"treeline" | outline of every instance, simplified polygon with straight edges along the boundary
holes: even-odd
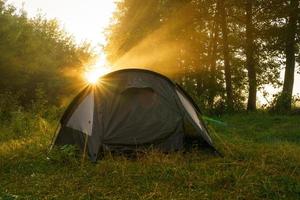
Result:
[[[145,1],[135,0],[124,0],[117,3],[117,10],[114,15],[114,20],[107,32],[108,43],[105,48],[109,61],[115,66],[130,66],[134,67],[141,66],[151,68],[173,77],[187,89],[208,109],[226,111],[241,110],[245,109],[252,111],[257,109],[257,90],[263,90],[264,85],[271,84],[275,87],[282,86],[282,90],[271,104],[273,109],[281,111],[289,111],[294,103],[292,94],[294,82],[295,66],[300,60],[299,54],[300,40],[300,15],[299,0],[244,0],[240,1],[234,0],[149,0]],[[284,82],[279,80],[281,69],[285,69]]]
[[[26,107],[31,106],[33,101],[40,101],[43,95],[44,100],[52,104],[57,104],[61,97],[69,95],[69,91],[73,89],[79,81],[81,77],[72,76],[76,70],[79,70],[92,56],[89,44],[77,45],[69,34],[68,34],[61,28],[56,20],[47,20],[41,14],[33,18],[29,18],[24,10],[18,11],[15,7],[5,4],[5,0],[0,0],[0,94],[0,106],[2,115],[8,104]]]

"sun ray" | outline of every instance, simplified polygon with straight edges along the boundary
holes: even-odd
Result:
[[[110,72],[110,70],[106,67],[102,66],[104,67],[97,67],[91,68],[85,71],[84,74],[85,80],[86,80],[88,84],[96,84],[98,82],[99,78],[106,74]]]

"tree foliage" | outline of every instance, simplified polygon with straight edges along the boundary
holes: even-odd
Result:
[[[34,99],[38,98],[36,91],[40,89],[47,93],[48,100],[53,103],[57,102],[58,98],[70,91],[71,79],[74,83],[74,77],[67,76],[72,70],[81,68],[83,64],[91,58],[91,53],[89,45],[85,44],[78,46],[71,37],[61,28],[56,20],[47,20],[41,14],[33,18],[27,17],[26,11],[17,11],[15,7],[6,4],[1,0],[0,3],[0,83],[0,93],[12,92],[18,98],[23,105],[29,105]]]
[[[221,110],[233,110],[245,109],[248,101],[248,110],[255,110],[257,100],[256,96],[257,90],[262,90],[267,83],[277,87],[282,84],[279,78],[281,69],[287,65],[285,61],[287,57],[285,49],[286,34],[291,32],[286,30],[289,14],[289,4],[294,0],[274,0],[270,1],[256,0],[246,0],[242,1],[230,0],[152,0],[144,2],[136,0],[124,0],[117,3],[118,8],[114,15],[114,20],[107,32],[108,43],[105,50],[111,63],[118,67],[142,66],[165,74],[174,78],[194,95],[206,108]],[[299,45],[299,17],[297,14],[295,40],[295,45]],[[298,51],[292,52],[297,57]],[[295,9],[299,10],[299,6]]]

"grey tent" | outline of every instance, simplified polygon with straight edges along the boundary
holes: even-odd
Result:
[[[154,148],[166,152],[181,150],[183,151],[196,145],[205,148],[215,150],[207,129],[200,116],[201,114],[200,110],[189,95],[178,85],[166,77],[153,71],[138,69],[125,69],[113,72],[102,77],[100,83],[94,86],[88,86],[76,96],[65,112],[60,122],[60,128],[54,140],[54,145],[64,145],[69,144],[76,145],[82,150],[86,148],[89,156],[92,161],[96,161],[102,153],[106,151],[115,152],[127,152]]]

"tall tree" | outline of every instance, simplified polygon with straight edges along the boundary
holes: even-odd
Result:
[[[295,64],[296,43],[297,23],[299,12],[299,0],[290,0],[289,3],[289,12],[287,20],[286,30],[285,32],[286,36],[285,41],[285,52],[286,62],[284,80],[283,88],[280,100],[280,108],[284,110],[291,110],[292,95],[294,82]]]
[[[254,48],[253,27],[253,0],[246,0],[246,51],[246,63],[248,72],[249,90],[248,101],[247,106],[247,110],[251,111],[256,110],[256,95],[257,91],[256,72],[254,58]]]
[[[231,73],[230,58],[229,52],[228,35],[227,15],[225,5],[225,0],[218,0],[218,10],[220,18],[220,24],[222,33],[223,53],[224,64],[225,76],[226,90],[226,94],[228,110],[231,111],[233,110],[233,94]]]
[[[209,66],[210,71],[209,84],[209,89],[208,102],[209,108],[213,108],[214,104],[214,100],[216,95],[217,85],[216,80],[217,82],[216,70],[217,50],[218,40],[219,32],[218,13],[218,9],[217,11],[218,6],[218,2],[216,2],[216,5],[214,10],[214,14],[213,18],[211,35],[210,40]]]
[[[282,36],[283,12],[278,5],[287,0],[274,0],[270,1],[258,0],[246,0],[242,1],[230,0],[150,0],[145,4],[137,0],[124,0],[118,2],[118,9],[115,15],[115,20],[109,30],[107,47],[105,48],[109,61],[115,64],[134,66],[146,66],[152,70],[156,70],[174,78],[194,96],[201,105],[221,111],[225,109],[232,110],[246,109],[251,110],[256,110],[256,89],[262,89],[265,84],[279,84],[280,62],[284,54],[282,49],[283,43]]]

